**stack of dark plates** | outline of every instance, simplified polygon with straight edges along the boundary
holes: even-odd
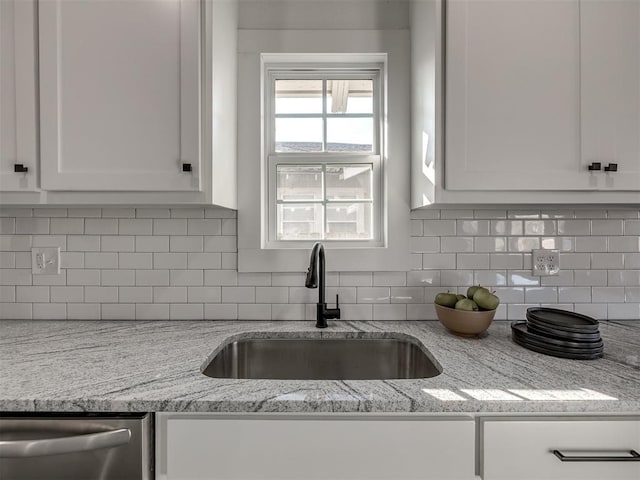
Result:
[[[532,307],[527,310],[526,321],[512,322],[512,339],[518,344],[533,351],[558,357],[573,359],[595,359],[603,356],[603,342],[600,335],[598,321],[585,315],[558,309],[538,307]]]

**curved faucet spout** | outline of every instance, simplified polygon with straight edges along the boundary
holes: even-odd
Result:
[[[339,298],[336,294],[336,308],[331,309],[327,308],[325,297],[325,256],[324,247],[320,242],[316,242],[311,249],[310,262],[306,277],[305,284],[307,288],[319,288],[319,297],[317,305],[317,317],[316,328],[325,328],[328,326],[326,320],[329,319],[340,319]]]

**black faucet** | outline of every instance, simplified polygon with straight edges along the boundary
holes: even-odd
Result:
[[[336,308],[328,309],[325,300],[325,260],[324,247],[320,242],[316,242],[312,247],[310,259],[310,264],[307,273],[305,284],[307,288],[319,288],[319,299],[317,305],[317,317],[316,328],[325,328],[328,326],[326,320],[329,319],[340,319],[339,298],[336,294]],[[320,271],[318,276],[317,267]]]

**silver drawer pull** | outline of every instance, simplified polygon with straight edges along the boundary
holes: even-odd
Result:
[[[100,449],[117,447],[129,443],[131,436],[131,431],[126,428],[103,432],[66,437],[49,439],[10,441],[0,441],[0,458],[29,457],[74,453]]]
[[[560,450],[552,450],[552,453],[563,462],[604,462],[635,461],[640,461],[640,454],[632,449],[628,451],[629,456],[617,455],[604,455],[600,456],[596,455],[582,456],[571,456],[563,454]]]

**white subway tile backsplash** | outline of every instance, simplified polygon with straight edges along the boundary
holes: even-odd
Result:
[[[170,285],[189,286],[200,286],[204,285],[204,270],[170,270]]]
[[[136,270],[136,286],[169,286],[169,270]]]
[[[50,291],[48,286],[22,286],[18,285],[16,288],[16,301],[19,303],[48,303],[50,300]]]
[[[96,252],[100,251],[101,236],[79,235],[69,235],[67,238],[67,251],[86,252]]]
[[[114,286],[86,286],[84,296],[85,294],[85,301],[91,303],[118,303],[118,288]]]
[[[282,286],[280,287],[255,287],[255,302],[259,303],[280,304],[284,303],[288,303],[289,299],[289,288]],[[329,296],[329,300],[332,298]]]
[[[629,236],[609,237],[608,242],[610,252],[640,252],[640,236],[634,236]]]
[[[148,219],[161,218],[171,218],[170,209],[166,208],[136,208],[136,218]]]
[[[101,279],[101,274],[100,270],[94,269],[67,269],[66,275],[67,285],[75,285],[79,286],[88,285],[100,285]]]
[[[380,320],[385,321],[394,320],[398,321],[407,319],[407,304],[374,304],[373,307],[373,320]]]
[[[93,218],[100,218],[102,213],[100,208],[68,208],[67,211],[67,217]]]
[[[574,284],[577,286],[603,286],[607,285],[607,271],[603,270],[574,270]]]
[[[199,286],[191,286],[187,288],[187,299],[188,303],[216,303],[221,301],[221,287]]]
[[[466,269],[488,269],[490,264],[490,257],[488,253],[483,253],[465,254],[457,254],[457,268],[465,270]]]
[[[619,303],[625,301],[625,293],[623,287],[592,287],[592,301],[598,303]]]
[[[101,313],[100,304],[96,303],[67,303],[67,318],[71,320],[97,320],[101,318]]]
[[[135,304],[119,303],[121,304],[101,304],[101,318],[104,320],[131,320],[135,319]]]
[[[238,320],[271,320],[271,304],[238,304]]]
[[[85,218],[85,234],[91,235],[118,234],[118,220],[113,218],[105,219],[99,218],[101,219]]]
[[[612,304],[607,304],[607,313],[608,319],[613,320],[619,319],[622,320],[636,320],[640,319],[640,303],[616,303]]]
[[[115,269],[107,269],[101,271],[101,286],[131,286],[135,285],[135,270]]]
[[[63,320],[67,318],[67,305],[63,303],[57,304],[34,303],[32,309],[32,318],[35,320]]]
[[[8,286],[25,285],[32,285],[32,274],[30,269],[0,269],[0,285]]]
[[[84,218],[52,218],[50,225],[50,234],[84,234]]]
[[[158,287],[153,287],[153,303],[187,303],[187,287]]]
[[[188,262],[188,258],[187,253],[153,253],[153,268],[158,269],[187,269]]]
[[[202,320],[204,317],[204,308],[203,304],[169,304],[169,320]]]
[[[84,256],[85,267],[91,269],[114,269],[118,268],[118,254],[113,252],[106,253],[104,252],[97,253],[93,252],[86,252]]]
[[[221,219],[188,219],[188,235],[221,235]]]
[[[153,235],[187,235],[187,219],[153,219]]]
[[[373,272],[373,286],[406,286],[406,272]]]
[[[16,268],[16,252],[0,252],[0,269],[12,269]]]
[[[224,303],[254,303],[256,300],[256,287],[252,287],[244,286],[239,287],[223,286],[222,291],[221,301]]]
[[[612,235],[623,235],[623,221],[620,219],[612,219],[602,220],[598,219],[596,220],[592,220],[591,225],[591,235],[603,235],[607,236]]]
[[[16,301],[16,287],[12,285],[10,286],[0,286],[0,303],[12,303]]]
[[[170,316],[170,305],[168,304],[136,303],[135,308],[135,316],[136,320],[169,320]]]
[[[624,268],[624,255],[621,253],[592,253],[591,256],[591,269],[620,269]],[[564,256],[562,261],[564,265]]]
[[[171,218],[185,218],[190,219],[188,218],[199,219],[204,218],[204,208],[193,207],[195,208],[171,208],[170,213]]]
[[[129,253],[123,252],[118,254],[118,267],[125,269],[149,269],[153,268],[153,255],[159,255],[161,254],[143,253]]]
[[[32,319],[32,303],[15,303],[0,303],[0,320],[28,320]]]
[[[118,288],[119,301],[125,303],[131,303],[135,304],[140,303],[149,303],[153,302],[153,288],[161,288],[159,287],[151,287],[127,286],[123,286]]]
[[[118,219],[118,230],[121,235],[150,235],[153,233],[152,226],[152,219],[138,219],[140,218],[132,219],[128,218]]]
[[[188,261],[187,266],[188,269],[221,269],[221,253],[212,252],[204,253],[194,252],[190,252],[187,257]]]
[[[424,303],[424,287],[391,287],[390,291],[391,297],[391,303],[402,303],[406,304],[415,303]]]
[[[0,209],[0,300],[23,318],[40,318],[48,305],[57,305],[51,315],[61,318],[159,319],[186,318],[314,319],[318,291],[304,288],[304,273],[237,273],[237,212],[219,208],[118,208]],[[547,207],[543,210],[437,209],[419,210],[411,214],[412,270],[395,272],[327,272],[327,302],[332,305],[338,292],[344,319],[435,319],[432,301],[438,291],[466,292],[468,284],[480,283],[495,289],[502,301],[496,319],[515,319],[529,305],[549,305],[590,310],[603,319],[614,314],[630,319],[640,302],[640,209],[559,209]],[[31,275],[31,246],[61,246],[61,275]],[[538,277],[531,275],[531,250],[539,247],[561,249],[561,272],[558,276]]]
[[[357,303],[390,303],[390,287],[357,287]]]
[[[16,218],[10,218],[0,217],[0,234],[5,235],[12,235],[16,233]]]
[[[23,218],[15,218],[15,228],[16,234],[49,234],[50,222],[50,218],[32,218],[27,217]]]
[[[210,320],[234,320],[238,318],[238,304],[220,304],[216,303],[212,304],[204,303],[204,318]]]
[[[169,252],[169,236],[135,236],[135,252]]]
[[[135,252],[135,236],[125,236],[121,235],[119,236],[101,236],[101,252]]]

